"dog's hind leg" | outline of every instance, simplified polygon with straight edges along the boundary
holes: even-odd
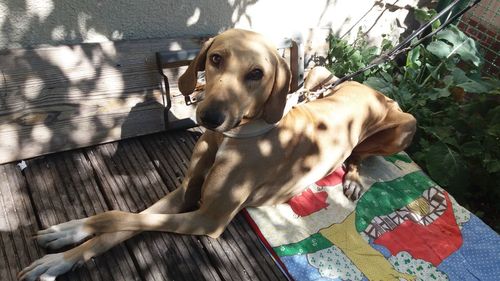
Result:
[[[346,197],[352,200],[357,200],[360,196],[363,189],[359,172],[359,166],[363,159],[367,157],[366,155],[357,154],[353,153],[349,157],[345,162],[346,173],[343,179],[343,192]]]
[[[385,124],[395,124],[394,126],[380,131],[370,136],[355,147],[352,153],[346,161],[346,173],[344,177],[343,188],[344,194],[350,199],[355,200],[359,198],[363,190],[363,188],[359,174],[359,166],[362,160],[369,156],[376,155],[380,155],[385,156],[397,153],[405,149],[410,144],[416,129],[416,119],[411,115],[397,110],[393,110],[387,115]]]

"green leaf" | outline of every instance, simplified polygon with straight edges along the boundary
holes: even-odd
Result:
[[[386,72],[382,72],[381,74],[383,78],[387,81],[389,82],[387,83],[391,83],[393,82],[393,78],[387,73]]]
[[[366,80],[365,80],[364,84],[369,86],[381,92],[386,94],[391,92],[392,90],[393,85],[389,82],[382,78],[376,77],[370,77]]]
[[[428,97],[432,100],[436,100],[440,98],[449,97],[451,94],[450,90],[449,92],[449,87],[452,83],[453,79],[451,76],[445,76],[442,80],[443,83],[445,84],[444,87],[440,88],[434,88],[428,93]]]
[[[436,70],[437,68],[438,67],[430,64],[431,63],[426,63],[425,65],[428,70],[429,71],[431,76],[433,77],[431,78],[438,79],[438,75]]]
[[[489,91],[488,87],[484,86],[484,83],[481,83],[468,77],[464,71],[458,68],[454,68],[452,72],[453,80],[456,86],[463,88],[466,92],[473,93],[484,93]]]
[[[492,136],[496,137],[500,137],[500,123],[496,123],[498,124],[495,124],[491,126],[487,129],[487,133]]]
[[[436,21],[432,23],[432,29],[433,31],[437,29],[441,26],[441,24],[440,20],[436,20]]]
[[[493,108],[488,111],[487,115],[487,119],[490,120],[491,124],[496,124],[500,123],[500,103]]]
[[[483,149],[480,142],[478,141],[471,141],[464,143],[460,148],[463,155],[467,157],[479,156],[483,151]]]
[[[469,182],[469,174],[464,161],[460,155],[442,142],[437,142],[430,147],[426,155],[426,167],[431,177],[441,185],[443,186],[453,188],[455,197],[462,195]]]
[[[421,126],[422,129],[429,134],[433,135],[441,141],[449,137],[454,136],[455,133],[453,128],[449,126]]]
[[[419,23],[424,24],[425,24],[433,18],[437,13],[434,9],[430,9],[424,8],[423,9],[415,8],[414,11],[415,18]],[[432,23],[432,30],[434,30],[438,28],[441,24],[440,20],[439,19]]]
[[[434,10],[429,10],[426,8],[422,9],[418,8],[414,8],[414,15],[416,20],[421,23],[425,23],[429,21],[436,13]]]
[[[487,161],[489,162],[485,163],[486,165],[486,170],[490,173],[495,173],[500,172],[500,161],[496,160],[493,161]]]
[[[496,95],[500,95],[500,79],[496,78],[486,78],[482,80],[486,87],[487,86],[489,89],[488,93]]]
[[[431,53],[441,59],[444,59],[448,57],[452,51],[453,50],[453,46],[443,41],[432,41],[427,47],[426,49]]]
[[[408,53],[407,57],[406,66],[411,68],[415,68],[418,69],[422,64],[421,60],[420,62],[421,47],[419,46],[417,46]]]
[[[480,65],[482,61],[481,56],[477,48],[475,41],[468,37],[461,31],[455,26],[452,25],[447,28],[439,32],[436,36],[437,41],[433,41],[430,45],[434,43],[433,45],[437,45],[444,47],[445,51],[435,49],[435,46],[431,48],[433,51],[442,55],[447,51],[450,51],[443,58],[449,57],[454,54],[458,54],[462,60],[469,62],[476,66]],[[442,44],[433,42],[446,42],[450,44],[446,47]]]

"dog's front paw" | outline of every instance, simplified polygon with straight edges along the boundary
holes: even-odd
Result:
[[[353,178],[345,177],[343,183],[343,192],[345,196],[353,201],[357,200],[360,197],[363,190],[363,186],[361,182],[358,178],[354,177]]]
[[[56,277],[69,271],[76,266],[80,264],[78,260],[68,260],[64,258],[64,253],[57,253],[55,254],[48,254],[39,259],[35,261],[27,267],[17,274],[18,280],[22,280],[33,281],[38,279],[44,281],[52,281],[56,279]]]
[[[87,218],[82,219],[72,220],[67,222],[52,226],[44,230],[39,231],[35,237],[38,243],[43,247],[51,249],[58,249],[64,246],[80,242],[93,234],[85,228],[85,222]]]

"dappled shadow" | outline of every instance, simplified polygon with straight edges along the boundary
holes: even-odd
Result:
[[[54,224],[61,223],[71,219],[81,218],[107,210],[102,198],[96,190],[97,186],[90,167],[80,151],[71,151],[27,161],[27,167],[22,171],[13,164],[5,164],[0,166],[0,171],[6,172],[2,177],[2,192],[0,192],[0,208],[4,215],[0,221],[5,222],[0,225],[0,242],[3,254],[0,259],[0,269],[8,275],[3,275],[3,280],[17,280],[15,276],[20,270],[45,254],[54,252],[40,247],[32,237],[37,230],[46,228]],[[79,270],[63,276],[60,280],[125,280],[129,278],[138,279],[138,275],[133,266],[133,262],[122,245],[89,262]],[[5,175],[9,180],[3,182]]]
[[[33,9],[33,3],[25,0],[19,1],[7,0],[0,3],[7,16],[0,21],[0,34],[4,43],[0,48],[0,89],[0,136],[4,141],[0,148],[0,163],[31,157],[42,154],[86,146],[164,130],[164,104],[159,87],[160,78],[155,70],[154,52],[193,47],[184,45],[185,40],[167,40],[154,38],[198,36],[215,34],[232,26],[242,17],[249,17],[245,10],[257,0],[228,2],[221,0],[201,8],[197,3],[164,3],[165,7],[157,7],[157,3],[116,3],[108,1],[83,2],[79,1],[51,1],[45,9]],[[121,39],[152,38],[152,40],[107,42]],[[69,43],[90,42],[103,42],[78,45],[60,45]],[[14,49],[20,43],[35,49]],[[148,29],[148,34],[140,33],[146,25]],[[39,46],[43,42],[57,47]],[[169,42],[163,46],[160,42]]]
[[[154,1],[128,2],[61,0],[54,0],[38,5],[26,0],[4,0],[0,3],[6,11],[6,18],[0,23],[4,45],[0,45],[0,49],[17,47],[34,46],[41,44],[48,44],[55,45],[108,40],[156,38],[165,37],[211,35],[231,27],[243,17],[247,18],[251,23],[251,19],[246,12],[247,8],[257,2],[257,0],[243,0],[229,1],[221,0],[211,1],[210,5],[202,5],[194,1],[185,1],[181,3],[173,1],[158,2]]]
[[[64,45],[60,44],[152,37],[176,37],[210,35],[231,27],[242,17],[247,17],[246,8],[257,1],[218,1],[207,8],[216,10],[217,18],[212,17],[213,13],[199,8],[196,3],[165,3],[165,9],[152,5],[148,9],[144,2],[130,3],[103,1],[93,3],[78,1],[52,1],[52,7],[43,14],[31,13],[27,1],[0,1],[1,7],[8,15],[0,20],[0,36],[6,44],[0,46],[0,101],[0,130],[2,162],[25,158],[47,153],[75,148],[163,130],[164,104],[158,94],[158,75],[155,69],[154,54],[155,50],[183,49],[183,41],[171,40],[171,44],[153,48],[154,43],[161,40],[153,39],[150,45],[130,45],[130,51],[126,42],[89,43],[81,45]],[[23,197],[26,204],[37,212],[25,215],[30,218],[16,225],[2,226],[1,235],[3,256],[9,256],[9,264],[2,263],[2,272],[9,272],[6,280],[15,280],[15,274],[44,253],[33,240],[26,239],[38,229],[76,218],[81,218],[114,207],[110,198],[102,197],[94,178],[99,170],[89,166],[83,169],[73,163],[88,163],[85,158],[71,159],[67,155],[81,154],[80,150],[29,161],[27,172],[32,181],[29,189],[13,190],[14,195]],[[112,280],[127,273],[117,273],[125,264],[134,265],[121,246],[93,261],[83,269],[65,276],[61,280]],[[169,246],[160,250],[161,262],[173,270],[181,263]],[[151,199],[131,207],[130,211],[140,211],[169,191],[165,189],[163,194],[151,195]],[[10,219],[26,211],[8,207],[3,210]],[[145,25],[157,28],[144,37],[139,30]],[[149,261],[138,261],[143,272],[149,272]],[[150,18],[140,18],[129,12],[141,10]],[[118,151],[121,161],[132,161],[124,157],[129,151]],[[93,197],[79,189],[96,188]],[[17,49],[19,41],[34,48]],[[99,199],[104,207],[93,209]],[[132,177],[145,176],[139,170]],[[40,46],[40,42],[57,47]],[[175,30],[170,30],[172,26],[180,26]],[[122,279],[134,278],[132,274]],[[119,196],[116,200],[127,201]],[[107,21],[112,16],[116,21]],[[84,169],[91,174],[82,174]]]
[[[13,141],[8,152],[16,153],[27,146],[35,154],[56,150],[68,149],[148,133],[162,128],[150,127],[164,116],[162,100],[157,94],[158,77],[151,59],[154,55],[153,50],[138,50],[143,56],[133,63],[117,55],[121,43],[95,44],[80,46],[66,46],[54,55],[49,49],[28,51],[13,50],[2,53],[8,59],[0,63],[3,79],[1,86],[0,107],[1,125],[9,126]],[[136,212],[141,211],[176,187],[185,173],[193,143],[176,145],[168,138],[169,147],[156,146],[161,152],[149,150],[145,141],[135,139],[118,144],[106,144],[99,148],[85,150],[82,156],[66,158],[81,152],[68,152],[47,160],[40,158],[29,162],[37,169],[26,172],[35,184],[31,189],[34,203],[41,219],[41,228],[70,219],[83,217],[110,209],[118,209]],[[241,146],[226,147],[228,153],[235,157],[222,160],[230,162],[230,169],[217,179],[219,185],[227,188],[221,196],[228,205],[241,203],[237,191],[243,187],[258,187],[254,205],[279,203],[300,191],[308,183],[301,183],[303,175],[311,171],[318,162],[317,155],[324,153],[318,145],[318,138],[336,145],[341,143],[336,136],[326,135],[326,123],[307,124],[290,133],[294,136],[289,143],[267,143],[266,139],[242,141]],[[109,2],[104,2],[91,10],[72,9],[72,24],[60,26],[58,19],[63,16],[65,9],[77,2],[55,1],[53,10],[44,16],[34,16],[30,21],[23,36],[29,37],[40,30],[42,37],[54,39],[54,32],[63,36],[60,40],[86,40],[90,30],[109,39],[120,39],[121,32],[128,32],[129,27],[111,28],[99,20],[120,9]],[[246,7],[257,1],[223,1],[217,6],[219,18],[213,19],[196,6],[180,4],[174,15],[164,15],[158,23],[159,29],[167,28],[171,17],[184,17],[187,30],[201,31],[210,26],[209,34],[230,27],[241,17],[246,17]],[[161,173],[161,161],[176,162],[177,174]],[[3,23],[2,32],[11,32],[16,22],[14,13]],[[150,68],[139,80],[134,63],[144,64],[143,58]],[[278,192],[283,200],[274,202],[265,199],[277,191],[264,188],[274,186],[282,187]],[[23,11],[27,3],[8,1],[9,9]],[[159,253],[170,267],[175,266],[169,251]],[[341,156],[332,160],[336,166],[340,165],[350,152],[348,147]],[[345,132],[351,137],[352,119],[347,118]],[[215,240],[201,237],[204,247],[208,248]],[[234,246],[230,233],[226,232],[221,238]],[[116,103],[101,105],[111,96],[116,99]],[[58,57],[67,52],[74,60]],[[270,139],[279,139],[278,132],[273,131]],[[318,174],[324,175],[336,167],[330,167]],[[318,137],[307,134],[311,131],[318,131]],[[91,192],[82,192],[88,187],[92,187]],[[146,261],[144,270],[151,271]],[[116,268],[108,265],[99,265],[106,268]],[[14,153],[13,159],[22,157]],[[313,182],[319,178],[312,178],[307,180]],[[170,233],[168,237],[179,237]],[[354,146],[350,139],[348,146]],[[30,57],[24,57],[27,51]],[[132,18],[128,21],[141,20]]]

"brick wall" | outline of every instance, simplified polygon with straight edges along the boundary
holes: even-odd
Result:
[[[475,7],[466,13],[461,19],[458,26],[461,30],[474,39],[481,45],[485,59],[484,71],[488,74],[499,77],[500,71],[500,32],[500,0],[483,0]]]

